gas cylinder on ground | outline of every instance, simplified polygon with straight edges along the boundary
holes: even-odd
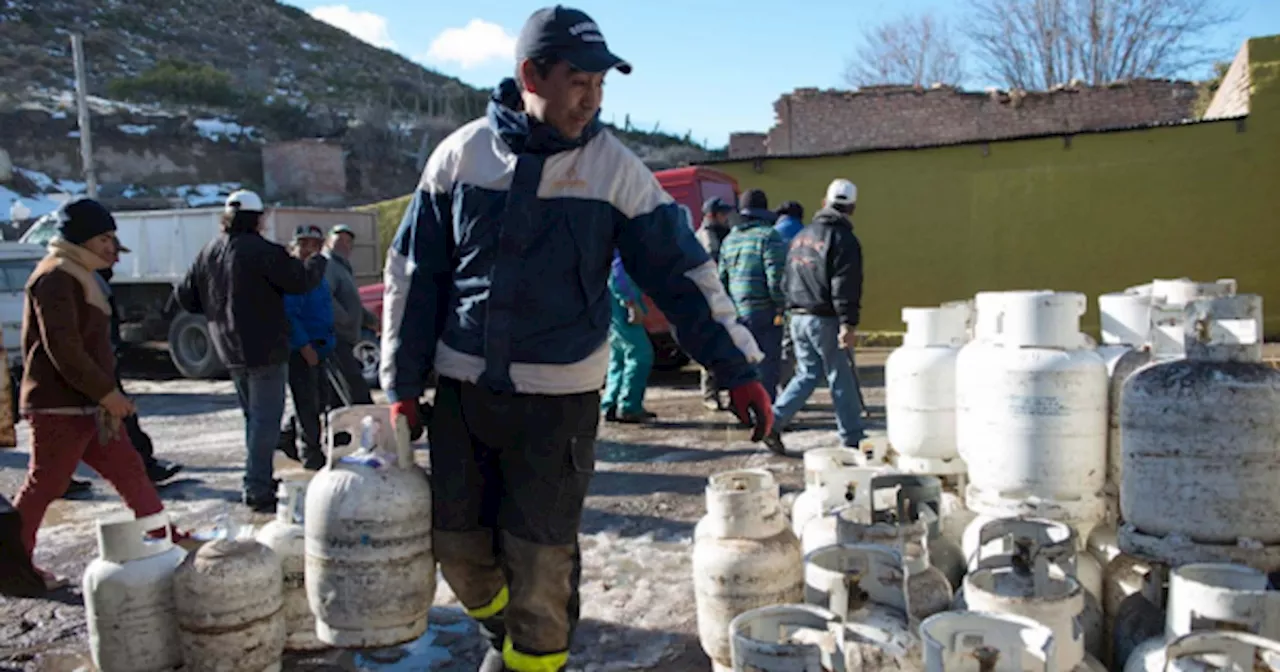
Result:
[[[174,589],[179,636],[186,672],[276,672],[280,670],[286,635],[283,601],[283,575],[280,560],[271,549],[251,539],[214,539],[187,556],[174,574]]]
[[[809,604],[828,609],[848,624],[860,626],[864,631],[877,633],[871,639],[899,654],[910,669],[918,668],[920,661],[919,641],[912,631],[911,603],[908,594],[903,557],[895,548],[879,544],[846,544],[820,548],[805,557],[805,601]]]
[[[898,633],[890,633],[862,623],[845,623],[834,613],[814,605],[782,605],[754,609],[735,617],[729,626],[732,651],[732,669],[736,672],[820,672],[828,670],[863,671],[892,670],[919,671],[919,655],[905,648],[896,638]]]
[[[842,525],[853,523],[869,525],[871,513],[870,501],[872,490],[871,485],[872,479],[879,475],[892,473],[892,469],[886,465],[842,468],[837,478],[832,479],[822,486],[816,498],[820,504],[816,511],[812,507],[812,498],[793,517],[806,517],[808,522],[803,522],[799,536],[803,552],[807,553],[817,548],[837,543],[837,529]],[[848,493],[854,493],[851,500]]]
[[[1028,519],[1004,519],[992,522],[983,528],[977,548],[975,565],[965,579],[963,602],[955,606],[977,610],[1016,614],[1039,620],[1054,631],[1058,647],[1058,665],[1061,670],[1103,668],[1096,659],[1104,652],[1103,616],[1100,608],[1076,578],[1077,549],[1073,529],[1055,521]]]
[[[1250,633],[1226,631],[1200,631],[1181,636],[1164,647],[1164,657],[1169,663],[1162,669],[1172,672],[1205,672],[1211,670],[1249,670],[1253,672],[1280,672],[1280,643],[1275,640]]]
[[[265,525],[255,536],[256,540],[274,551],[281,561],[284,587],[284,605],[287,637],[285,648],[292,651],[308,651],[329,648],[316,635],[315,619],[310,609],[305,587],[305,535],[303,523],[305,498],[308,482],[300,478],[282,478],[279,484],[277,496],[278,500],[276,518]]]
[[[1261,363],[1262,298],[1254,294],[1191,301],[1182,322],[1186,358],[1152,364],[1133,374],[1125,384],[1121,413],[1123,465],[1121,507],[1124,524],[1118,532],[1122,552],[1176,566],[1196,562],[1234,562],[1268,572],[1280,570],[1280,473],[1280,371]]]
[[[925,671],[930,672],[1050,672],[1057,669],[1055,653],[1056,645],[1053,631],[1035,620],[1010,614],[982,613],[966,611],[951,611],[938,614],[922,622],[920,630],[924,646]]]
[[[99,556],[86,567],[82,583],[91,652],[95,666],[102,672],[158,672],[182,665],[182,651],[179,645],[172,577],[187,553],[171,542],[168,513],[161,513],[136,520],[130,513],[97,520]],[[153,539],[145,537],[149,530],[165,529],[165,536]]]
[[[700,642],[718,672],[730,669],[732,661],[729,631],[730,622],[739,615],[760,607],[799,603],[803,598],[804,571],[800,543],[790,528],[780,503],[779,486],[770,472],[760,469],[721,472],[710,477],[706,490],[707,514],[696,524],[692,564]]]
[[[852,447],[810,449],[803,456],[805,488],[796,498],[792,507],[791,522],[793,532],[800,538],[809,521],[836,507],[851,503],[860,495],[865,497],[869,486],[870,474],[876,472],[867,468],[866,459],[861,451]]]
[[[1089,602],[1100,606],[1103,590],[1103,566],[1093,554],[1087,551],[1076,528],[1066,522],[1045,518],[1039,518],[1029,514],[1021,516],[997,517],[993,516],[977,516],[965,531],[962,548],[970,570],[977,567],[980,542],[986,528],[996,522],[1004,527],[1009,520],[1030,521],[1034,525],[1043,527],[1046,537],[1039,537],[1044,544],[1047,538],[1054,544],[1074,547],[1073,574],[1089,594]],[[986,556],[1014,553],[1015,547],[1007,532],[995,531],[1002,528],[992,528],[985,552]],[[1065,549],[1054,552],[1065,554]]]
[[[330,437],[342,431],[359,438],[360,450],[336,459],[331,452],[329,464],[315,475],[307,489],[305,512],[305,582],[310,608],[316,619],[317,636],[324,643],[346,648],[387,647],[417,639],[426,631],[428,614],[435,596],[436,572],[431,543],[431,495],[427,477],[415,463],[407,423],[402,419],[393,430],[389,425],[389,408],[382,406],[352,406],[330,413]]]
[[[959,303],[937,308],[903,308],[901,317],[908,327],[901,346],[892,352],[885,363],[885,395],[888,440],[897,454],[897,468],[906,473],[942,475],[965,474],[966,467],[956,448],[956,359],[967,338],[966,329],[970,311],[967,304]]]
[[[982,515],[1001,517],[1031,516],[1067,522],[1083,536],[1105,517],[1107,374],[1102,358],[1088,346],[1088,340],[1078,329],[1087,305],[1084,295],[1072,292],[1008,293],[997,302],[999,328],[983,356],[984,369],[958,369],[958,448],[970,469],[965,505]]]
[[[907,540],[921,549],[918,553],[904,547],[903,551],[906,558],[923,557],[946,578],[949,592],[960,585],[968,568],[962,548],[942,534],[943,510],[943,493],[941,480],[937,476],[887,474],[874,477],[871,482],[871,522],[897,525],[906,528],[917,523],[923,524],[928,532],[921,538]],[[893,506],[882,506],[887,499],[882,493],[892,496]]]
[[[1251,633],[1274,639],[1280,635],[1280,592],[1268,590],[1268,577],[1260,571],[1238,565],[1205,563],[1187,565],[1171,570],[1164,633],[1140,644],[1124,664],[1125,672],[1163,671],[1165,664],[1164,647],[1178,637],[1202,630],[1237,631]]]

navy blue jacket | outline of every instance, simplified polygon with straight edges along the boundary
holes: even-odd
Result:
[[[554,130],[519,111],[519,92],[513,80],[506,80],[495,91],[486,116],[455,131],[435,150],[388,253],[385,278],[382,386],[392,401],[419,398],[429,371],[499,390],[539,394],[573,394],[599,390],[607,368],[611,262],[616,248],[628,273],[666,315],[681,346],[696,360],[711,369],[725,388],[755,379],[755,366],[763,356],[748,331],[736,321],[734,308],[719,282],[717,270],[670,197],[643,163],[596,120],[578,140],[566,141]]]

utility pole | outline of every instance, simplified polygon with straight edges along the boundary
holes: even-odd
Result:
[[[76,83],[76,92],[78,108],[78,123],[80,135],[80,143],[81,155],[88,196],[97,199],[97,183],[93,163],[93,157],[90,127],[90,118],[87,97],[87,76],[84,56],[82,36],[78,34],[72,34],[71,39],[73,54]]]

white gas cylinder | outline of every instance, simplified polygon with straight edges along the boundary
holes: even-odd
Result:
[[[1102,520],[1106,510],[1102,492],[1106,473],[1107,376],[1104,362],[1079,331],[1079,321],[1087,306],[1084,295],[1071,292],[1023,293],[1004,296],[1000,302],[995,346],[986,357],[987,368],[960,378],[961,392],[959,450],[970,469],[966,503],[971,510],[994,516],[1016,516],[1029,506],[1037,517],[1079,520]]]
[[[932,616],[921,624],[920,630],[924,645],[925,671],[930,672],[1050,672],[1056,668],[1054,632],[1035,620],[1010,614],[982,613],[966,611],[949,611]]]
[[[280,670],[286,635],[283,607],[283,575],[280,560],[272,550],[255,541],[246,539],[214,539],[187,556],[174,574],[174,593],[177,610],[177,624],[186,672],[276,672]]]
[[[770,472],[760,469],[720,472],[710,477],[706,490],[707,514],[696,524],[692,565],[700,642],[718,671],[730,669],[732,661],[729,631],[730,622],[739,615],[761,607],[802,602],[804,573],[800,543],[788,525],[780,501],[779,486]]]
[[[1225,631],[1202,631],[1184,635],[1166,645],[1163,657],[1169,662],[1161,669],[1170,672],[1204,672],[1222,670],[1248,670],[1252,672],[1277,672],[1280,668],[1280,642],[1250,633]]]
[[[1079,606],[1073,615],[1081,636],[1079,645],[1093,657],[1100,658],[1105,654],[1104,616],[1098,599],[1084,588],[1078,577],[1079,552],[1074,530],[1064,524],[1042,519],[999,519],[984,525],[976,542],[970,574],[966,578],[964,596],[958,596],[956,606],[983,611],[1006,605],[996,610],[1002,613],[1016,613],[1039,619],[1039,614],[1048,614],[1058,621],[1044,623],[1054,629],[1059,644],[1060,662],[1067,661],[1066,670],[1079,663],[1071,652],[1077,643],[1057,630],[1065,621],[1067,612]],[[986,593],[975,601],[969,590],[970,579],[977,571],[989,570],[977,583]],[[1082,587],[1078,599],[1072,586]],[[1022,601],[1029,605],[1026,611],[1019,611]],[[1040,581],[1043,572],[1048,572],[1048,581]]]
[[[919,522],[928,532],[917,539],[910,539],[909,543],[920,547],[919,552],[912,552],[907,546],[903,547],[904,556],[923,557],[946,578],[949,592],[960,584],[968,566],[961,547],[942,533],[944,498],[941,481],[937,476],[902,474],[886,474],[873,477],[871,485],[872,522],[908,527]],[[885,502],[893,502],[888,507]]]
[[[1254,294],[1195,300],[1188,304],[1183,322],[1186,358],[1156,363],[1134,373],[1124,385],[1122,409],[1123,479],[1120,504],[1125,524],[1118,535],[1122,551],[1177,566],[1191,562],[1235,562],[1266,571],[1280,570],[1280,445],[1280,371],[1261,363],[1262,298]]]
[[[807,511],[801,511],[808,519],[799,535],[804,553],[842,541],[837,531],[841,526],[871,524],[871,510],[870,501],[873,490],[871,485],[874,478],[892,473],[892,469],[886,465],[871,467],[851,467],[843,470],[841,479],[830,483],[822,489],[822,504],[816,515],[808,516]],[[881,491],[881,506],[893,506],[893,492]],[[857,494],[849,501],[844,495],[851,490]]]
[[[860,625],[879,635],[873,640],[900,654],[911,669],[918,669],[920,662],[920,645],[910,626],[912,603],[903,557],[896,549],[880,544],[846,544],[821,548],[805,556],[805,600],[808,604],[826,608],[847,623]],[[922,614],[928,616],[946,608],[946,599],[942,599],[942,608]],[[948,586],[945,597],[950,597]]]
[[[1126,672],[1162,671],[1165,666],[1165,646],[1179,637],[1197,631],[1208,630],[1248,632],[1271,638],[1280,637],[1280,592],[1268,590],[1268,577],[1260,571],[1238,565],[1205,563],[1185,565],[1171,571],[1164,634],[1143,642],[1132,653],[1123,667]]]
[[[732,645],[732,669],[736,672],[786,672],[831,670],[860,671],[896,670],[911,671],[920,670],[919,646],[907,649],[899,639],[902,631],[886,631],[864,623],[845,623],[834,613],[813,605],[782,605],[755,609],[735,617],[729,627]]]
[[[826,511],[851,503],[860,496],[865,497],[868,490],[871,476],[882,469],[867,467],[865,457],[861,451],[851,447],[810,449],[803,455],[805,490],[797,496],[792,507],[791,523],[793,532],[800,537],[809,521]]]
[[[435,596],[436,572],[431,543],[431,492],[426,474],[415,464],[406,421],[391,430],[388,406],[353,406],[330,412],[330,435],[345,431],[358,438],[361,450],[334,460],[314,476],[307,489],[305,512],[305,581],[309,604],[316,619],[317,634],[320,641],[343,648],[387,647],[417,639],[426,631],[428,614]]]
[[[274,551],[281,561],[284,587],[284,605],[287,636],[285,649],[293,651],[308,651],[325,649],[329,646],[317,638],[315,620],[311,612],[306,592],[305,579],[305,534],[303,525],[305,496],[308,482],[300,478],[282,478],[278,488],[278,501],[276,518],[265,525],[255,536],[256,540]]]
[[[82,582],[91,653],[95,666],[102,672],[158,672],[182,665],[182,651],[179,645],[173,587],[173,575],[187,553],[171,542],[169,514],[162,512],[138,520],[129,513],[98,519],[97,524],[99,555],[86,568]],[[157,539],[145,538],[149,530],[165,529],[165,536]]]
[[[956,448],[956,359],[967,338],[966,329],[970,311],[966,303],[936,308],[903,308],[901,317],[908,327],[901,346],[892,352],[885,363],[885,395],[888,440],[897,453],[897,466],[902,472],[925,474],[964,474],[966,467]]]
[[[1023,516],[998,517],[981,515],[974,518],[965,531],[962,544],[963,553],[969,560],[969,569],[975,569],[978,563],[978,551],[981,546],[985,555],[1013,553],[1014,547],[1008,535],[1007,521],[1031,521],[1045,530],[1042,542],[1064,547],[1074,548],[1073,574],[1089,594],[1092,601],[1100,602],[1103,592],[1103,564],[1087,551],[1079,533],[1080,528],[1091,531],[1096,528],[1094,522],[1074,521],[1065,521],[1036,517],[1030,514],[1034,507],[1029,507]],[[984,533],[985,528],[994,523],[1001,526]],[[985,534],[989,535],[985,545],[980,541]],[[1051,538],[1052,542],[1044,541]]]

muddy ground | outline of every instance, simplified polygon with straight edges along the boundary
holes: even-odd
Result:
[[[569,669],[597,672],[623,670],[705,671],[711,668],[697,641],[690,564],[693,526],[704,513],[703,490],[709,474],[744,467],[764,467],[776,473],[786,494],[802,488],[802,461],[776,457],[751,443],[729,414],[704,410],[700,403],[696,368],[654,374],[647,404],[660,418],[649,426],[603,425],[597,449],[597,468],[583,521],[582,622],[576,636]],[[251,515],[237,505],[243,457],[243,423],[230,381],[189,381],[178,378],[163,352],[139,349],[125,361],[126,387],[140,405],[143,428],[153,436],[158,456],[185,464],[187,468],[160,493],[182,528],[207,530],[220,512],[260,526],[271,518]],[[55,502],[41,528],[36,562],[73,579],[73,586],[43,600],[0,599],[0,672],[91,670],[79,579],[96,552],[94,519],[123,505],[109,486],[83,465],[79,475],[95,481],[92,497]],[[285,670],[409,670],[472,671],[483,654],[483,643],[444,582],[440,581],[429,632],[421,640],[397,649],[366,652],[337,651],[287,659]],[[820,388],[786,438],[794,449],[839,445],[828,393]],[[868,428],[883,430],[883,350],[859,353],[859,374],[867,401],[875,413]],[[18,450],[0,450],[0,492],[11,497],[22,482],[27,460],[28,429],[22,425]],[[298,467],[278,454],[277,470]],[[425,446],[417,460],[426,464]]]

